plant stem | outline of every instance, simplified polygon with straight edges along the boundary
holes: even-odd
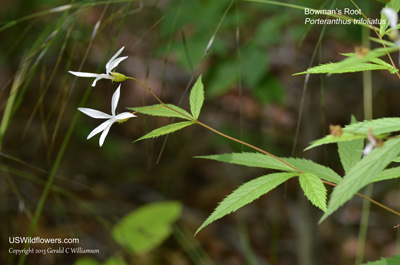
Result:
[[[145,89],[163,106],[185,117],[195,123],[219,135],[228,139],[246,146],[259,152],[269,156],[292,168],[292,169],[301,174],[305,173],[291,164],[276,156],[262,149],[248,143],[225,134],[197,120],[192,117],[185,114],[175,109],[170,107],[163,102],[152,90],[137,79],[132,77],[127,77],[127,79],[131,79],[137,82]],[[355,193],[360,197],[367,200],[376,205],[400,217],[400,213],[366,196],[359,193]],[[338,185],[337,184],[321,179],[323,183],[334,187]]]

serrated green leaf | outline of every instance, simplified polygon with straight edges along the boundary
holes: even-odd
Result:
[[[198,79],[194,85],[191,91],[189,100],[190,102],[190,106],[191,112],[195,120],[196,119],[197,120],[199,116],[204,100],[204,87],[202,81],[202,76],[200,75]]]
[[[375,136],[378,135],[400,131],[400,118],[382,118],[380,119],[371,120],[355,123],[356,124],[347,125],[344,129],[343,127],[343,131],[355,134],[363,134],[367,135],[369,133],[369,129],[372,128],[372,132]]]
[[[162,243],[171,233],[171,224],[177,220],[182,210],[182,205],[178,202],[171,201],[167,202],[159,202],[145,205],[125,216],[122,219],[112,230],[112,235],[116,242],[117,242],[126,249],[138,254],[145,253],[150,251]]]
[[[338,151],[339,155],[343,168],[346,174],[350,169],[357,163],[361,160],[364,143],[363,139],[357,139],[355,140],[343,142],[338,142]]]
[[[367,135],[359,134],[348,133],[344,132],[341,136],[328,135],[320,139],[313,141],[311,145],[305,149],[305,151],[313,148],[319,146],[326,144],[342,142],[355,140],[358,139],[363,139],[367,137]]]
[[[270,156],[264,154],[258,153],[254,153],[244,152],[242,153],[238,153],[222,154],[216,155],[200,156],[196,156],[196,158],[209,159],[218,161],[246,166],[251,167],[255,167],[272,169],[292,172],[296,172],[296,170],[282,162]]]
[[[299,175],[299,179],[300,185],[305,195],[311,203],[325,212],[326,210],[326,204],[327,192],[325,187],[323,183],[320,178],[315,175],[311,173],[304,173]]]
[[[308,74],[306,73],[315,74],[319,74],[323,73],[332,74],[343,73],[364,71],[371,70],[387,70],[393,72],[393,67],[385,65],[379,65],[372,63],[377,58],[385,55],[392,52],[399,51],[400,47],[394,46],[393,47],[379,48],[370,51],[362,57],[350,53],[346,54],[347,58],[339,62],[333,63],[324,64],[311,68],[304,72],[298,73],[299,74]]]
[[[379,58],[373,58],[375,59],[371,59],[370,61],[376,64],[381,65],[387,68],[388,71],[392,74],[394,74],[399,71],[398,69],[394,67],[390,64],[386,62]]]
[[[375,182],[392,179],[399,178],[400,176],[400,167],[393,167],[395,168],[386,169],[382,171],[379,175],[375,177],[373,181]]]
[[[233,212],[246,205],[272,190],[280,184],[297,175],[296,173],[274,173],[267,175],[263,176],[250,181],[242,185],[225,198],[218,206],[214,211],[205,221],[196,232],[196,234],[206,226],[218,219],[219,219]]]
[[[280,158],[283,160],[287,162],[303,172],[306,172],[311,173],[317,176],[322,179],[336,184],[340,182],[341,182],[342,178],[334,171],[331,168],[321,165],[310,160],[298,158]]]
[[[388,258],[382,258],[379,260],[371,262],[364,263],[361,265],[399,265],[400,263],[400,256],[396,255],[392,256],[394,257]]]
[[[345,175],[342,181],[334,188],[329,201],[327,210],[319,222],[321,222],[354,196],[358,191],[373,181],[376,176],[379,175],[392,160],[397,157],[400,151],[400,139],[394,138],[386,141],[382,147],[376,148],[368,155],[361,160],[360,162],[353,166],[349,173]]]
[[[310,68],[303,72],[297,73],[294,75],[307,74],[335,74],[350,73],[366,71],[373,70],[386,70],[391,71],[393,67],[389,68],[386,66],[369,63],[350,64],[346,67],[341,67],[342,62],[339,62],[335,63],[331,63],[323,64]]]
[[[394,159],[393,162],[395,162],[400,163],[400,157],[398,157]]]
[[[150,132],[145,135],[134,141],[135,142],[145,139],[152,138],[154,138],[171,133],[177,131],[193,124],[195,123],[190,121],[186,121],[184,122],[180,122],[167,125],[154,130]]]
[[[169,117],[175,117],[184,119],[189,120],[192,116],[185,110],[179,107],[172,104],[164,104],[170,108],[168,108],[161,104],[157,104],[157,105],[141,107],[137,107],[127,108],[127,109],[135,111],[141,113],[154,116]]]
[[[373,37],[369,37],[369,39],[381,45],[383,45],[383,44],[387,46],[387,47],[391,47],[395,45],[394,43],[389,41]]]

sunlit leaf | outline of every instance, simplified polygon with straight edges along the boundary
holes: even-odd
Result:
[[[150,132],[136,140],[134,142],[150,138],[154,138],[171,133],[182,129],[195,123],[190,121],[186,121],[184,122],[180,122],[167,125],[156,129]]]
[[[400,264],[400,256],[396,255],[392,256],[394,257],[388,258],[382,258],[379,260],[371,262],[364,263],[361,265],[396,265]]]
[[[190,102],[190,106],[191,112],[194,118],[194,119],[198,119],[204,100],[204,87],[202,81],[202,77],[200,74],[200,76],[194,85],[191,91],[189,100]]]
[[[319,164],[310,160],[299,158],[282,158],[282,159],[295,167],[303,172],[306,172],[311,173],[315,175],[324,180],[334,183],[339,183],[342,179],[337,173],[330,168]]]
[[[270,156],[264,154],[258,153],[250,153],[245,152],[241,153],[237,153],[223,154],[203,156],[198,156],[195,158],[199,158],[215,160],[222,162],[230,163],[235,164],[242,165],[250,167],[255,167],[272,169],[286,171],[290,171],[295,172],[296,170],[284,163]]]
[[[342,142],[346,141],[350,141],[358,139],[363,139],[367,137],[367,135],[359,134],[347,133],[345,132],[341,134],[343,135],[337,136],[335,136],[330,134],[320,139],[313,141],[311,145],[304,150],[307,150],[312,149],[312,148],[326,144]]]
[[[327,192],[325,187],[323,183],[320,178],[315,175],[311,173],[304,173],[299,175],[299,179],[300,185],[305,195],[312,204],[319,208],[323,211],[326,211],[326,202]]]
[[[362,134],[368,135],[370,128],[372,128],[372,134],[377,135],[389,133],[400,131],[400,118],[382,118],[380,119],[371,120],[355,123],[356,124],[347,125],[344,129],[343,127],[343,131],[351,133]]]
[[[375,182],[392,179],[399,178],[400,176],[400,167],[393,167],[395,168],[386,169],[381,172],[378,176],[375,177],[373,181]]]
[[[376,148],[368,155],[355,165],[351,169],[344,177],[342,181],[334,188],[329,201],[327,210],[319,222],[321,222],[334,212],[341,206],[353,197],[357,192],[368,184],[374,181],[374,178],[382,172],[385,168],[400,152],[400,139],[397,138],[386,141],[382,147]]]
[[[357,139],[355,140],[343,142],[338,142],[338,151],[339,155],[343,168],[344,169],[346,173],[357,163],[361,160],[363,148],[364,146],[364,140],[362,139]]]
[[[171,224],[175,222],[181,214],[182,206],[179,202],[169,201],[171,202],[162,202],[149,204],[145,205],[125,216],[122,219],[112,230],[112,234],[114,238],[120,245],[136,254],[147,253],[162,243],[171,233]]]
[[[274,173],[267,175],[263,176],[250,181],[244,184],[234,191],[223,200],[214,211],[206,220],[200,227],[196,232],[196,234],[206,226],[218,219],[219,219],[231,213],[248,204],[256,199],[272,190],[280,184],[297,175],[296,173]]]
[[[127,108],[127,109],[140,113],[154,116],[169,117],[175,117],[190,120],[191,115],[185,110],[177,106],[170,104],[164,104],[170,108],[168,108],[161,104],[157,104],[157,105],[141,107],[137,107]]]

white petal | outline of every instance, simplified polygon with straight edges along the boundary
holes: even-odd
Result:
[[[381,12],[388,18],[389,24],[392,29],[393,29],[397,28],[398,20],[398,16],[396,12],[391,8],[383,8]]]
[[[89,116],[93,118],[100,119],[110,119],[112,116],[103,112],[96,110],[88,108],[78,108],[78,110]]]
[[[122,48],[115,53],[111,59],[107,62],[106,66],[107,74],[108,72],[109,67],[110,69],[110,64],[116,59],[123,50],[124,49],[124,45]]]
[[[81,77],[98,77],[99,75],[100,74],[92,73],[83,72],[67,71],[70,73],[76,76]]]
[[[98,80],[103,79],[111,79],[111,76],[107,74],[99,74],[93,82],[92,85],[93,88],[95,86]]]
[[[138,116],[131,114],[133,113],[125,112],[124,113],[118,114],[115,118],[117,121],[124,120],[135,117],[136,117]]]
[[[109,74],[110,74],[112,70],[118,66],[118,64],[127,58],[129,57],[127,56],[123,57],[121,57],[116,59],[109,64],[107,68],[106,66],[106,73]]]
[[[115,111],[118,104],[118,103],[120,96],[120,86],[121,86],[120,84],[114,93],[112,97],[111,106],[111,112],[113,117],[115,117]]]
[[[107,128],[107,127],[112,125],[114,122],[114,121],[110,119],[111,120],[108,120],[102,123],[98,126],[88,135],[87,139],[89,139],[95,135],[101,132]]]
[[[104,128],[103,132],[100,137],[99,141],[99,145],[100,147],[102,146],[107,135],[113,123],[112,121],[111,124],[110,122],[106,128]]]
[[[366,145],[362,153],[362,155],[365,157],[366,156],[374,149],[375,145],[371,143],[370,143],[366,144]]]

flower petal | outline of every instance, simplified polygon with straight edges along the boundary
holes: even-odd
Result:
[[[88,108],[78,108],[78,110],[89,116],[93,118],[100,119],[110,119],[112,116],[103,112],[96,110]]]
[[[124,48],[124,45],[122,48],[115,53],[111,59],[107,62],[106,67],[107,72],[106,70],[107,74],[108,72],[109,67],[110,69],[110,64],[120,55]]]
[[[120,96],[120,86],[121,86],[120,84],[114,93],[112,97],[111,106],[111,112],[113,117],[115,117],[115,111],[118,104],[118,103]]]
[[[89,139],[95,135],[103,131],[108,127],[112,127],[110,126],[115,122],[111,119],[109,120],[108,120],[102,123],[98,126],[88,135],[87,139]]]
[[[109,64],[106,68],[106,73],[109,74],[110,74],[112,70],[118,66],[118,64],[127,58],[129,57],[127,56],[123,57],[118,58],[111,62]]]
[[[99,75],[100,74],[92,73],[83,72],[67,71],[70,73],[76,76],[81,77],[98,77]]]
[[[92,85],[93,88],[95,86],[98,80],[103,79],[111,79],[112,77],[110,75],[106,74],[99,74],[93,82]]]
[[[381,12],[388,18],[389,24],[392,29],[396,29],[397,28],[398,20],[398,16],[397,14],[392,8],[386,7],[387,8],[383,8]]]
[[[114,122],[110,122],[107,126],[107,127],[104,128],[103,132],[100,137],[99,141],[99,145],[100,147],[102,146],[107,135],[113,123]]]
[[[125,112],[123,113],[119,113],[121,114],[116,115],[115,120],[119,121],[124,120],[135,117],[136,117],[138,116],[131,114],[133,113]]]

